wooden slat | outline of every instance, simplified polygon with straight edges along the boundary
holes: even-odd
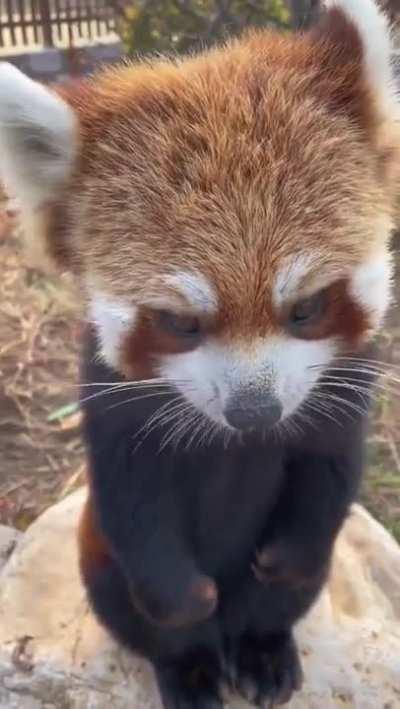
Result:
[[[10,31],[11,41],[14,47],[17,43],[14,20],[13,5],[12,0],[6,0],[7,13],[8,17],[8,21],[6,25],[9,29]]]
[[[24,0],[18,0],[18,9],[20,21],[19,23],[22,31],[22,39],[24,44],[26,45],[29,43],[27,31],[27,25],[25,15],[25,7]]]
[[[71,5],[70,0],[65,0],[65,12],[66,22],[68,33],[68,37],[69,45],[72,46],[73,44],[73,23],[71,15]]]
[[[91,0],[85,0],[85,7],[86,25],[88,36],[88,37],[91,41],[93,38],[92,25],[91,20],[92,16],[91,7]]]
[[[106,35],[107,33],[107,25],[108,9],[106,3],[102,0],[101,9],[102,7],[102,20],[101,25],[102,23],[102,35]]]
[[[44,45],[50,47],[54,46],[53,38],[52,21],[49,0],[39,0],[39,5],[43,38]]]
[[[79,37],[82,38],[84,37],[84,26],[82,10],[82,0],[76,0],[77,20],[77,26]]]
[[[107,20],[106,24],[108,33],[109,32],[114,32],[115,30],[115,18],[112,12],[110,7],[108,7],[107,10]]]
[[[4,47],[3,27],[2,20],[0,20],[0,47]],[[0,16],[3,20],[3,18],[5,14],[5,9],[3,0],[0,0]]]
[[[60,4],[60,0],[53,0],[54,6],[54,13],[52,19],[56,26],[57,32],[57,37],[60,42],[62,39],[62,12]]]
[[[101,14],[101,4],[102,4],[101,0],[94,0],[94,12],[96,23],[96,27],[97,35],[101,37],[101,24],[100,20]]]
[[[38,13],[37,0],[30,0],[31,12],[32,25],[34,40],[37,45],[40,41],[39,36],[40,18],[38,17]]]

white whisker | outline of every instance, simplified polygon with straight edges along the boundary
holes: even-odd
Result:
[[[207,421],[205,418],[204,414],[201,413],[199,418],[198,416],[196,420],[196,425],[194,425],[194,429],[185,447],[187,450],[193,445],[197,435],[200,435],[204,428],[207,428]]]
[[[391,369],[396,369],[400,370],[400,365],[395,364],[391,362],[383,362],[379,360],[361,357],[349,356],[337,356],[334,360],[347,361],[364,364],[373,367],[378,368],[382,368],[387,367]]]
[[[181,401],[176,404],[170,407],[165,408],[150,420],[146,426],[147,430],[147,435],[157,427],[164,427],[174,421],[187,411],[190,411],[191,407],[186,401]]]
[[[348,400],[335,394],[329,392],[320,392],[325,394],[327,393],[327,397],[332,400],[347,407],[359,415],[365,416],[369,411]],[[329,386],[334,386],[333,384]]]
[[[207,439],[207,438],[217,424],[216,425],[213,421],[209,420],[209,421],[205,423],[203,433],[199,438],[197,445],[197,447],[199,447],[204,444],[205,446]]]
[[[123,380],[115,382],[116,381],[106,382],[108,381],[98,382],[93,382],[77,384],[73,385],[74,387],[79,388],[84,387],[107,386],[139,386],[158,384],[163,384],[168,385],[172,382],[168,379],[156,377],[156,378],[147,379],[139,380]],[[171,381],[178,383],[180,382],[183,383],[188,380],[175,379]]]
[[[377,389],[385,393],[395,396],[400,395],[400,391],[394,388],[379,382],[375,382],[371,384],[355,378],[347,377],[340,377],[327,374],[320,378],[319,382],[329,385],[336,386],[343,388],[347,388],[353,391],[363,397],[367,397],[371,398],[376,395],[373,389]]]
[[[316,400],[312,399],[308,400],[304,402],[304,406],[308,408],[316,413],[326,417],[334,423],[343,428],[343,424],[333,415],[332,408],[327,405],[324,405],[324,402],[320,401],[315,397]]]
[[[171,390],[174,385],[174,381],[168,382],[158,382],[155,380],[153,384],[147,383],[141,384],[136,386],[136,384],[131,382],[119,382],[110,387],[97,392],[79,400],[80,405],[86,403],[94,399],[110,394],[116,393],[122,391],[127,391],[137,389],[161,389],[166,388]]]
[[[181,440],[201,414],[195,411],[192,406],[189,405],[188,409],[180,412],[176,418],[178,419],[163,437],[160,444],[159,451],[160,453],[169,444],[173,442],[175,451]],[[186,413],[191,413],[191,416],[186,417]],[[182,422],[183,415],[185,417]]]
[[[289,417],[279,422],[272,430],[273,434],[277,436],[277,441],[282,441],[285,436],[287,436],[290,438],[295,438],[304,434],[304,432],[301,426],[296,420],[299,416],[299,411],[297,411]]]
[[[134,440],[140,436],[144,431],[146,434],[140,443],[144,441],[158,423],[160,418],[165,414],[169,413],[177,408],[184,403],[182,399],[181,395],[177,395],[177,396],[163,404],[149,417],[135,434],[134,433],[133,440]],[[168,407],[171,409],[168,412]]]
[[[129,399],[124,399],[124,400],[108,406],[106,410],[111,410],[116,408],[130,403],[147,399],[156,397],[157,396],[166,396],[170,395],[170,391],[159,392],[154,392],[149,394],[145,394],[134,397],[130,397]]]
[[[224,435],[224,446],[225,444],[225,427],[224,427],[220,424],[216,422],[212,422],[212,425],[210,429],[210,433],[207,435],[206,444],[209,448],[210,447],[212,443],[221,431]]]
[[[341,372],[349,372],[349,374],[359,374],[364,375],[372,373],[367,370],[351,368],[345,368],[339,367],[341,368],[330,368],[330,371]],[[388,373],[384,373],[378,375],[381,381],[385,381],[386,380],[394,384],[400,384],[400,379]],[[365,379],[363,381],[368,383],[372,386],[376,386],[377,382]]]

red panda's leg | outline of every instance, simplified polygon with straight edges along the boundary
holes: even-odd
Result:
[[[106,542],[97,525],[93,502],[89,493],[82,512],[78,529],[78,537],[79,559],[81,573],[84,580],[89,579],[101,573],[112,561],[110,550]]]
[[[131,650],[150,659],[154,664],[164,709],[223,709],[218,694],[221,675],[221,654],[219,625],[214,619],[186,628],[162,628],[150,623],[134,608],[127,581],[118,565],[113,559],[107,543],[97,525],[95,508],[89,496],[82,515],[79,530],[80,567],[91,605],[98,619],[117,640]]]
[[[273,582],[268,585],[261,584],[250,572],[247,578],[228,600],[222,611],[223,619],[225,654],[225,674],[227,682],[233,686],[250,702],[254,702],[259,706],[268,706],[287,702],[293,693],[300,688],[302,679],[302,670],[296,643],[293,636],[293,626],[309,609],[315,600],[322,586],[321,579],[306,587],[286,582]]]
[[[112,557],[109,547],[97,524],[95,508],[90,494],[83,509],[78,532],[79,558],[81,576],[87,592],[89,603],[98,620],[110,633],[118,641],[133,651],[145,652],[137,627],[138,621],[131,600],[126,580]]]
[[[176,471],[169,456],[155,455],[155,442],[149,435],[136,450],[132,443],[132,430],[125,418],[121,420],[88,411],[85,421],[85,430],[89,451],[90,483],[93,509],[98,527],[113,559],[126,580],[133,605],[149,622],[166,627],[180,627],[193,624],[210,617],[217,607],[218,591],[215,581],[203,572],[195,557],[189,534],[185,532],[180,505],[180,493],[174,478]]]
[[[362,468],[362,425],[354,425],[352,437],[333,454],[300,452],[287,461],[287,482],[263,536],[258,563],[248,575],[242,587],[233,594],[226,609],[225,625],[230,655],[228,665],[235,678],[235,683],[250,701],[272,701],[279,703],[287,701],[300,684],[301,676],[299,659],[291,628],[310,609],[327,577],[335,540],[357,492]]]
[[[307,587],[319,582],[323,582],[327,575],[334,543],[357,494],[363,466],[363,427],[354,425],[354,433],[347,446],[343,446],[334,454],[317,454],[302,452],[288,460],[286,485],[269,525],[264,539],[260,541],[254,572],[259,581],[268,585],[274,582],[285,582],[290,585]]]
[[[137,514],[136,523],[131,535],[131,549],[120,549],[101,530],[98,518],[98,513],[91,494],[88,500],[82,516],[79,533],[80,549],[80,565],[83,578],[88,588],[100,589],[103,579],[112,573],[119,577],[132,613],[134,609],[147,622],[165,627],[176,628],[189,626],[210,616],[215,608],[217,600],[217,591],[215,583],[208,577],[198,571],[194,562],[181,548],[180,539],[176,536],[173,528],[165,524],[158,531],[150,526],[144,535],[140,532],[138,540],[134,530],[141,527],[140,513]],[[126,572],[118,557],[118,553],[124,552],[132,558],[129,575]],[[146,508],[145,513],[151,517],[153,511]],[[125,525],[122,519],[121,526]]]

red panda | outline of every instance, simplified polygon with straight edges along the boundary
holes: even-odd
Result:
[[[361,476],[366,402],[375,371],[365,353],[390,301],[391,263],[389,241],[394,222],[399,171],[399,109],[392,74],[390,33],[384,16],[370,0],[330,0],[318,23],[304,34],[285,35],[259,30],[199,55],[177,60],[157,60],[107,69],[77,85],[50,90],[34,83],[7,64],[0,65],[0,165],[5,184],[20,203],[23,225],[31,238],[42,241],[59,267],[75,272],[85,300],[88,326],[82,358],[82,405],[90,474],[90,492],[80,528],[81,572],[97,617],[121,643],[153,661],[165,709],[217,709],[223,706],[219,687],[226,682],[259,707],[286,702],[301,685],[301,669],[292,627],[316,599],[328,572],[334,541],[357,491]],[[89,383],[100,389],[88,396]]]

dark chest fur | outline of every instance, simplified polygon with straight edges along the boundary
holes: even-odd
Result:
[[[142,524],[145,536],[165,523],[162,510],[173,522],[179,535],[185,538],[202,569],[222,583],[237,575],[251,563],[260,538],[268,538],[269,530],[273,535],[273,512],[281,495],[291,482],[288,476],[301,474],[296,467],[296,458],[305,456],[324,459],[350,447],[354,438],[360,439],[360,426],[347,419],[346,425],[337,425],[325,418],[315,421],[313,426],[304,426],[303,435],[282,441],[278,436],[238,438],[233,437],[226,446],[222,436],[217,436],[210,446],[185,446],[188,441],[184,436],[176,450],[173,446],[161,447],[167,429],[162,427],[147,431],[144,426],[160,405],[165,405],[169,395],[147,397],[146,392],[136,389],[105,393],[110,382],[118,381],[118,375],[94,360],[93,339],[89,338],[83,364],[83,383],[104,382],[103,386],[95,389],[96,396],[91,399],[92,389],[83,388],[82,395],[85,418],[85,430],[92,476],[94,498],[110,498],[107,515],[134,515],[137,526]],[[322,502],[316,497],[309,505],[318,505]]]

